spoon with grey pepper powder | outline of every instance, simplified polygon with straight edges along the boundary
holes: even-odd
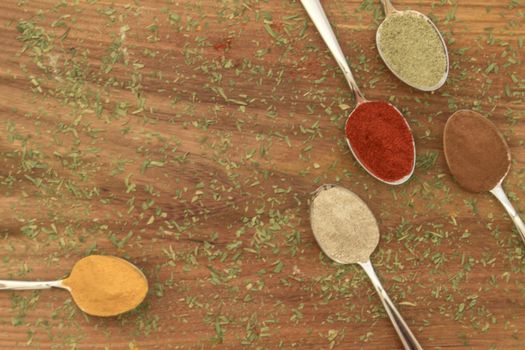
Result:
[[[399,11],[395,9],[390,0],[381,0],[385,11],[386,17],[379,27],[376,34],[376,44],[381,57],[392,73],[405,83],[417,89],[424,91],[434,91],[440,88],[447,80],[449,69],[449,62],[448,51],[444,39],[435,25],[428,17],[421,13],[413,10]]]
[[[509,172],[511,164],[511,157],[509,148],[505,140],[495,125],[479,113],[469,110],[460,110],[453,114],[446,123],[444,131],[444,150],[447,163],[452,174],[459,185],[468,191],[477,193],[484,192],[491,192],[503,205],[513,221],[524,243],[525,243],[525,225],[508,198],[502,186],[503,181]]]
[[[341,264],[359,264],[364,270],[370,279],[403,345],[406,350],[422,350],[422,348],[383,287],[370,261],[370,256],[376,248],[379,242],[379,228],[376,220],[366,203],[351,191],[342,187],[333,185],[323,185],[316,191],[310,205],[310,217],[311,225],[315,238],[321,249],[330,259]]]

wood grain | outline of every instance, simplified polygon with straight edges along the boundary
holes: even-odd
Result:
[[[511,144],[514,165],[505,185],[520,210],[524,181],[524,70],[522,41],[525,33],[522,1],[473,0],[451,1],[397,1],[395,5],[431,14],[448,40],[452,64],[449,82],[435,94],[420,93],[398,82],[379,60],[374,44],[378,1],[323,1],[357,79],[368,99],[389,99],[404,112],[415,133],[419,160],[437,158],[427,166],[420,164],[411,182],[393,189],[368,177],[352,158],[344,143],[343,126],[353,98],[331,57],[298,2],[248,0],[48,1],[4,1],[0,3],[0,136],[0,229],[2,234],[0,276],[12,279],[56,279],[66,275],[76,260],[92,252],[125,257],[145,271],[152,291],[140,309],[113,320],[84,316],[62,290],[0,294],[0,349],[244,349],[400,349],[400,344],[369,282],[357,267],[332,265],[320,252],[309,229],[308,204],[310,193],[323,183],[341,183],[365,199],[379,219],[382,233],[381,244],[372,259],[388,290],[425,349],[523,349],[525,345],[525,252],[508,216],[489,194],[475,195],[462,191],[450,178],[442,153],[442,130],[448,116],[460,108],[477,108],[498,125]]]

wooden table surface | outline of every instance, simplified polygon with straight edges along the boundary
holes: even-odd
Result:
[[[344,142],[343,125],[355,102],[338,69],[298,1],[278,0],[69,0],[9,0],[0,2],[0,193],[0,276],[5,279],[44,280],[65,277],[77,259],[92,253],[117,255],[128,259],[146,272],[151,290],[141,308],[117,318],[101,319],[82,315],[64,290],[0,293],[0,349],[397,349],[402,348],[370,283],[358,267],[333,264],[320,252],[309,227],[308,208],[310,193],[323,183],[341,183],[364,198],[379,219],[382,237],[372,260],[386,288],[425,349],[525,349],[525,249],[503,209],[489,194],[469,194],[458,187],[449,175],[442,152],[442,130],[449,115],[460,108],[478,109],[498,125],[510,143],[514,162],[505,186],[519,210],[525,187],[525,124],[524,5],[522,0],[396,0],[398,8],[412,8],[431,15],[447,39],[452,64],[448,83],[434,94],[418,92],[399,82],[379,60],[375,46],[375,30],[383,15],[378,1],[327,0],[323,2],[359,83],[368,99],[388,99],[405,112],[417,140],[418,166],[410,183],[392,188],[372,179],[355,163]]]

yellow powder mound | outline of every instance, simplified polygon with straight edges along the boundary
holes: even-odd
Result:
[[[71,293],[75,302],[81,310],[90,315],[107,317],[117,315],[133,309],[139,305],[144,299],[148,290],[148,282],[142,273],[136,268],[125,260],[110,256],[91,255],[80,260],[76,263],[69,277],[63,280],[63,284],[71,289]]]

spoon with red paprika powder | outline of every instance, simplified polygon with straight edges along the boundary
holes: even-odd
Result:
[[[345,129],[347,142],[352,153],[360,165],[371,175],[380,181],[392,185],[399,185],[405,183],[414,172],[416,155],[414,139],[409,125],[399,110],[389,103],[384,101],[368,101],[361,92],[356,82],[321,4],[319,0],[300,0],[335,59],[342,71],[350,88],[354,92],[357,105],[347,119]]]

